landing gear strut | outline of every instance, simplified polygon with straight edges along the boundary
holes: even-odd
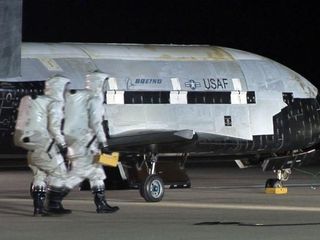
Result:
[[[267,180],[265,186],[265,188],[282,188],[283,186],[283,182],[288,180],[291,173],[291,169],[282,169],[280,170],[275,170],[275,172],[277,176],[277,178],[272,178]]]
[[[150,154],[144,156],[144,160],[146,163],[148,171],[148,175],[144,181],[141,184],[139,188],[140,194],[147,202],[157,202],[161,201],[164,195],[164,185],[163,181],[160,176],[156,174],[156,164],[158,160],[158,158],[157,154]]]

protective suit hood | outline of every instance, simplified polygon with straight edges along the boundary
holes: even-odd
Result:
[[[69,79],[61,76],[56,76],[49,79],[45,82],[45,89],[44,91],[45,95],[50,97],[58,101],[62,101],[64,100],[64,96],[66,85],[71,82],[70,81]]]
[[[107,74],[98,72],[93,73],[89,74],[86,77],[86,89],[90,90],[91,94],[91,96],[102,97],[103,99],[103,95],[106,90],[107,92],[107,81],[109,76]]]

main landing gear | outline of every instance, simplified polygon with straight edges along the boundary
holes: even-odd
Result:
[[[157,174],[156,173],[156,164],[158,160],[158,155],[156,154],[148,154],[150,155],[145,155],[142,164],[146,163],[148,171],[148,175],[145,179],[141,184],[139,188],[140,194],[147,202],[157,202],[161,201],[164,195],[164,184],[162,178]]]
[[[273,189],[277,192],[276,190],[283,189],[284,189],[283,182],[287,181],[288,180],[291,173],[291,169],[287,168],[289,169],[283,169],[275,170],[275,172],[277,176],[277,178],[271,178],[266,181],[265,188],[267,192],[267,189]]]

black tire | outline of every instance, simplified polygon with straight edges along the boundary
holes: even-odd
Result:
[[[283,187],[283,186],[282,182],[278,179],[269,179],[266,181],[265,188],[279,188]]]
[[[164,185],[163,181],[159,175],[153,174],[154,175],[149,175],[141,185],[139,191],[141,196],[148,202],[157,202],[161,201],[164,195]]]

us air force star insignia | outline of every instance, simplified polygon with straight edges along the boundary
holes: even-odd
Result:
[[[185,82],[185,87],[188,87],[192,89],[193,90],[194,90],[198,87],[201,87],[201,83],[199,82],[195,82],[194,80],[190,80],[187,82]]]

